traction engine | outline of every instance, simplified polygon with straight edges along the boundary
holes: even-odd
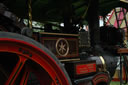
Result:
[[[12,12],[6,7],[4,3],[0,3],[0,58],[1,56],[0,63],[0,84],[3,85],[109,85],[110,81],[111,81],[116,69],[117,65],[117,57],[121,55],[117,54],[118,45],[123,46],[124,35],[123,34],[123,30],[119,30],[113,27],[105,26],[100,28],[100,30],[99,34],[101,35],[100,40],[100,41],[96,46],[95,44],[95,49],[92,48],[92,43],[90,39],[90,33],[88,32],[92,30],[86,31],[78,30],[77,33],[69,33],[53,31],[52,30],[48,31],[49,26],[51,25],[46,26],[47,29],[41,32],[33,32],[33,27],[25,25],[21,18],[19,18]],[[31,14],[29,17],[28,23],[32,22],[31,21]]]

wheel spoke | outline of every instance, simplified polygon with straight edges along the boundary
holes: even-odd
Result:
[[[55,83],[53,81],[51,85],[55,85]]]
[[[0,34],[0,54],[5,57],[1,59],[2,64],[4,72],[0,75],[1,79],[0,84],[2,83],[2,85],[24,85],[29,84],[31,85],[35,83],[42,85],[72,85],[69,77],[65,70],[65,69],[59,61],[54,54],[53,54],[46,48],[39,43],[27,37],[25,37],[21,35],[12,33],[2,32]],[[31,73],[29,73],[25,70],[26,68],[30,67],[31,68],[27,71]],[[5,73],[8,74],[7,79]],[[62,46],[65,47],[65,46],[66,45]],[[18,54],[19,58],[17,56]],[[23,83],[20,82],[24,81],[23,82]],[[5,64],[8,63],[7,65]],[[28,76],[29,74],[29,78]],[[58,48],[59,50],[59,47]]]
[[[13,69],[8,79],[5,84],[6,85],[14,85],[14,83],[16,79],[21,71],[24,65],[26,60],[27,60],[25,57],[21,56],[19,56],[19,60],[15,67]]]
[[[29,73],[30,73],[26,67],[23,75],[21,79],[20,85],[27,85],[28,77],[29,77]]]

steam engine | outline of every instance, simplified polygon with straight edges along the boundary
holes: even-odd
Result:
[[[117,48],[120,47],[124,47],[123,43],[124,39],[124,31],[120,29],[118,29],[114,27],[108,26],[104,26],[100,28],[100,42],[95,47],[95,49],[92,48],[90,43],[90,36],[89,31],[81,31],[80,30],[78,34],[67,34],[62,32],[62,33],[49,32],[45,29],[44,32],[32,32],[32,30],[27,27],[23,22],[21,18],[19,18],[14,14],[10,11],[8,9],[3,3],[0,3],[0,28],[1,32],[0,33],[4,33],[9,32],[19,34],[22,36],[26,36],[33,39],[41,44],[47,48],[45,49],[51,52],[48,55],[52,52],[60,63],[59,63],[66,71],[66,72],[69,76],[68,80],[71,80],[72,84],[75,85],[108,85],[112,78],[114,74],[117,67],[117,57],[120,57],[117,53]],[[19,53],[22,52],[23,54],[31,56],[34,55],[27,47],[25,48],[26,47],[20,48],[19,49]],[[9,65],[3,65],[3,63],[1,63],[2,67],[1,67],[4,71],[11,70],[10,67],[8,70]],[[52,84],[47,84],[50,85],[63,85],[58,82],[62,79],[60,79],[56,78],[56,83]],[[46,72],[45,73],[42,69],[35,73],[36,74],[38,75],[38,72],[42,71],[45,74],[50,74],[50,71]],[[10,56],[6,54],[8,53],[3,53],[2,56],[5,55],[5,57],[9,57]],[[15,58],[13,64],[9,64],[14,67],[15,62]],[[34,65],[34,69],[36,66],[33,62],[31,65]],[[35,76],[31,76],[30,80],[31,82],[33,77]],[[50,81],[53,80],[50,78],[46,78]],[[30,70],[32,69],[33,73],[35,70],[31,68],[29,69]],[[44,66],[45,71],[47,66]],[[9,63],[13,63],[10,60]],[[41,85],[45,83],[43,81]],[[18,34],[14,37],[19,36]],[[37,63],[40,65],[39,61]],[[31,85],[35,85],[33,84],[31,83]],[[40,68],[40,66],[37,66],[38,67]],[[4,82],[6,79],[5,77]],[[58,74],[61,75],[61,73]],[[22,38],[25,39],[27,38]],[[36,45],[39,46],[41,45]],[[27,50],[29,51],[24,51]],[[27,62],[30,63],[32,62]],[[41,78],[43,77],[38,77]]]

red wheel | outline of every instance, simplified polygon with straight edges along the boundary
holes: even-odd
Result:
[[[63,66],[53,54],[43,46],[37,42],[31,39],[21,35],[12,33],[4,32],[0,32],[0,58],[1,56],[0,63],[0,73],[1,71],[0,80],[0,84],[4,85],[72,85],[68,76]]]

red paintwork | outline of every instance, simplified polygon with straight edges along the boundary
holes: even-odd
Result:
[[[97,84],[103,82],[107,84],[109,81],[109,76],[106,74],[101,73],[101,74],[95,76],[92,81],[93,83],[93,85],[99,85]]]
[[[112,13],[109,18],[106,24],[107,26],[109,23],[109,22],[111,19],[114,13],[114,10],[112,10]]]
[[[27,85],[27,83],[30,71],[29,72],[30,69],[29,68],[25,68],[25,71],[21,80],[20,85]]]
[[[123,66],[123,70],[121,71],[123,71],[122,76],[122,78],[125,82],[127,78],[126,77],[127,75],[125,73],[126,71],[124,67]],[[115,78],[115,76],[112,81],[120,81],[120,78],[118,77]],[[117,75],[116,73],[115,75]]]
[[[119,21],[120,19],[119,24],[119,26],[122,24],[123,20],[120,20],[124,18],[124,16],[123,9],[124,9],[125,14],[126,13],[126,9],[123,8],[121,8],[121,13],[120,11],[117,15]],[[109,22],[114,14],[115,14],[115,11],[113,9],[111,15],[106,15],[110,17],[109,18],[106,23],[106,25],[109,25]],[[113,25],[117,28],[119,28],[118,26],[118,22],[116,18]]]
[[[85,74],[89,73],[96,72],[96,63],[91,63],[93,64],[84,64],[76,65],[76,74],[78,75]]]
[[[28,59],[26,58],[21,56],[19,59],[19,60],[15,67],[11,73],[8,79],[9,80],[7,80],[5,85],[13,85],[14,83],[14,79],[15,81],[18,76],[24,65],[26,60]],[[17,71],[18,67],[19,68],[18,73]],[[22,63],[21,67],[20,65],[21,63]],[[20,68],[19,67],[20,66]]]
[[[123,11],[123,8],[121,8],[121,12],[119,12],[118,16],[117,14],[118,19],[122,21],[119,21],[119,27],[120,25],[123,21],[122,18],[123,20],[124,16],[122,9]],[[116,28],[120,28],[118,27],[118,22],[116,18],[114,25]],[[125,10],[124,10],[125,12],[127,11]]]
[[[0,52],[6,52],[17,53],[15,54],[19,55],[19,59],[20,59],[19,61],[13,70],[13,71],[10,76],[8,80],[6,81],[6,85],[8,84],[9,85],[14,85],[14,81],[15,81],[19,73],[24,65],[26,61],[27,60],[29,59],[35,62],[40,65],[44,70],[45,68],[45,72],[46,70],[50,76],[55,84],[56,85],[58,84],[56,82],[58,81],[55,79],[59,79],[58,80],[61,85],[69,85],[69,83],[66,77],[60,68],[54,60],[46,53],[37,47],[36,47],[33,45],[29,43],[19,40],[4,38],[0,38]],[[22,50],[27,51],[32,54],[32,57],[31,57],[27,54],[23,54],[20,50],[19,52],[19,48],[22,48]],[[23,64],[20,66],[19,70],[18,69],[19,65],[22,61]],[[15,75],[17,75],[14,78],[12,77]],[[23,77],[22,81],[25,79]],[[20,85],[22,85],[22,82],[21,83]],[[27,83],[23,84],[26,85],[26,84]],[[19,71],[18,72],[17,72],[15,71]],[[45,84],[40,84],[43,85]],[[14,73],[18,73],[16,74]],[[11,80],[11,84],[10,82]],[[51,84],[53,85],[53,83]],[[43,79],[42,80],[43,82]]]

